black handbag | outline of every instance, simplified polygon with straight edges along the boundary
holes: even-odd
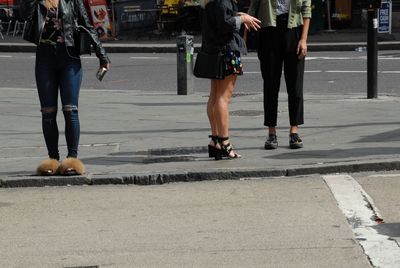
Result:
[[[224,54],[220,52],[215,54],[211,54],[200,51],[197,55],[193,73],[196,77],[200,78],[219,79],[221,80],[225,78],[225,58]]]
[[[75,41],[75,45],[78,50],[79,55],[83,55],[88,54],[86,55],[91,55],[91,50],[92,52],[91,45],[91,37],[92,39],[90,32],[85,27],[78,25],[76,31],[75,35],[76,35]]]
[[[34,21],[31,20],[27,21],[23,34],[22,33],[22,38],[27,41],[30,42],[32,42],[34,39],[34,33],[33,31],[34,27],[33,22]],[[9,23],[11,23],[10,21]]]

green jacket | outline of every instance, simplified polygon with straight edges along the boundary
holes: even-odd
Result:
[[[256,17],[261,20],[261,27],[276,26],[276,18],[277,0],[251,0],[250,6],[248,12],[248,14]],[[291,0],[290,4],[289,13],[289,17],[288,28],[294,28],[303,25],[303,18],[311,18],[311,0]]]

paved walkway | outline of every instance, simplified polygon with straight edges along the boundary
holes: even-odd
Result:
[[[79,177],[43,177],[32,176],[37,165],[46,155],[40,125],[40,116],[36,106],[36,91],[32,89],[3,89],[0,104],[0,162],[0,182],[2,187],[83,184],[124,183],[149,184],[170,182],[215,179],[234,179],[263,176],[287,176],[318,173],[353,172],[371,170],[387,170],[400,169],[400,96],[381,96],[377,99],[369,100],[360,95],[309,95],[305,95],[306,123],[300,132],[305,144],[304,149],[292,150],[288,149],[288,129],[284,127],[279,128],[278,137],[280,145],[276,151],[263,150],[266,132],[262,125],[262,94],[239,95],[234,97],[231,107],[231,139],[244,158],[236,160],[215,161],[208,158],[207,151],[209,128],[205,111],[207,96],[199,94],[184,96],[161,92],[81,90],[81,140],[80,155],[87,168],[87,174]],[[287,100],[284,93],[280,98],[279,126],[288,126]],[[61,133],[61,155],[66,156],[65,141]],[[59,114],[60,129],[63,130],[63,120]]]
[[[337,202],[325,182],[318,176],[264,180],[211,182],[203,183],[179,183],[148,187],[99,186],[95,187],[57,187],[14,189],[0,189],[0,236],[0,267],[38,267],[43,268],[66,267],[99,267],[120,268],[143,267],[188,267],[215,268],[270,267],[293,268],[325,267],[334,268],[365,268],[372,267],[358,240],[352,233],[349,224],[337,206]],[[380,256],[385,257],[388,252],[381,250]],[[396,256],[393,251],[390,256]]]

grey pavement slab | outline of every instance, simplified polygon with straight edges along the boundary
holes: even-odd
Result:
[[[377,99],[369,100],[360,95],[305,95],[305,125],[299,130],[305,145],[301,150],[289,150],[288,145],[288,114],[286,93],[280,96],[278,123],[279,149],[272,151],[263,150],[266,132],[262,125],[263,121],[262,94],[236,94],[231,105],[231,134],[232,142],[243,157],[237,160],[215,161],[208,158],[207,151],[209,128],[206,112],[207,95],[196,93],[185,96],[159,92],[98,90],[82,90],[80,103],[81,133],[80,155],[87,168],[87,173],[82,178],[40,178],[32,175],[38,163],[47,156],[41,131],[41,117],[35,89],[15,89],[1,88],[0,116],[0,183],[2,187],[54,184],[69,182],[69,184],[94,183],[129,183],[150,184],[174,181],[188,181],[202,179],[236,179],[244,177],[297,175],[301,174],[347,172],[400,169],[400,96],[381,96]],[[66,155],[62,113],[59,113],[61,156]]]
[[[0,237],[0,267],[79,267],[84,266],[115,267],[304,267],[371,267],[368,260],[355,240],[347,222],[338,208],[330,190],[319,176],[307,177],[279,178],[270,180],[223,181],[169,184],[145,187],[133,186],[63,187],[51,187],[16,189],[0,189]]]
[[[361,174],[356,177],[358,182],[362,185],[363,189],[372,197],[375,206],[379,211],[384,222],[376,227],[378,232],[378,233],[386,235],[396,240],[400,246],[400,197],[399,193],[400,185],[400,171],[387,174]]]
[[[377,207],[384,218],[385,222],[396,223],[400,223],[400,197],[399,193],[400,185],[400,172],[395,171],[385,174],[373,174],[360,174],[355,177],[362,186],[365,191],[371,196],[374,201],[375,206]]]

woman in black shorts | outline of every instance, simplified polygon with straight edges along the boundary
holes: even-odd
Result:
[[[202,41],[202,51],[211,54],[222,52],[225,58],[225,78],[221,80],[215,79],[211,79],[211,89],[207,107],[207,113],[211,128],[210,142],[208,148],[210,157],[215,157],[216,161],[223,157],[232,158],[237,158],[241,156],[235,152],[229,140],[229,111],[228,107],[231,100],[237,76],[242,74],[241,54],[247,53],[245,43],[239,33],[240,28],[242,23],[248,30],[252,29],[257,30],[260,26],[260,20],[245,13],[237,12],[237,4],[235,0],[203,0],[201,3],[204,10],[203,14]]]

